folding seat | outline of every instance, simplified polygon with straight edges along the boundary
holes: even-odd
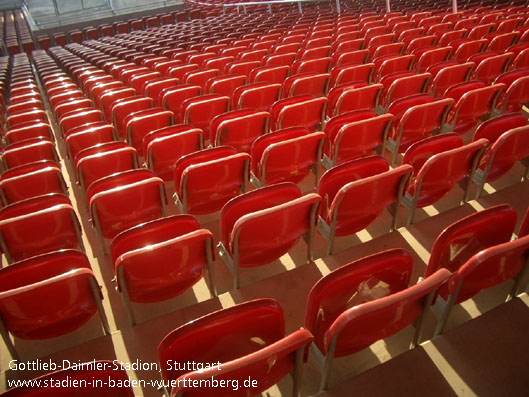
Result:
[[[135,148],[139,156],[144,156],[142,142],[144,137],[151,132],[173,124],[173,112],[167,110],[162,108],[152,108],[131,113],[123,119],[123,129],[126,134],[126,140],[131,146]]]
[[[281,98],[282,84],[272,84],[263,82],[261,83],[254,83],[239,87],[234,91],[232,99],[233,107],[236,109],[244,109],[248,108],[260,111],[268,111],[273,103]]]
[[[149,110],[153,108],[153,102],[152,98],[143,96],[134,96],[130,97],[127,97],[110,102],[110,114],[112,115],[111,120],[116,129],[118,136],[126,139],[127,135],[127,132],[125,124],[125,120],[130,116],[138,112]]]
[[[423,36],[410,38],[406,39],[400,38],[398,39],[406,44],[407,44],[405,51],[407,54],[411,54],[416,50],[429,47],[433,47],[435,42],[437,38],[435,35],[429,35],[427,36]]]
[[[145,94],[144,89],[145,85],[158,79],[161,78],[161,74],[158,72],[154,72],[148,71],[150,72],[145,72],[139,73],[131,77],[129,81],[129,87],[134,88],[137,94],[143,95]]]
[[[250,157],[247,153],[236,153],[235,149],[226,146],[222,146],[196,152],[182,157],[175,163],[173,177],[175,188],[175,200],[181,213],[201,214],[218,211],[228,200],[238,195],[241,190],[245,192],[247,182]]]
[[[193,54],[188,57],[186,61],[186,63],[191,64],[196,64],[200,67],[198,68],[203,68],[206,61],[216,56],[216,54],[212,52],[205,52],[203,53]]]
[[[503,73],[495,78],[494,84],[502,83],[506,85],[507,89],[498,99],[497,108],[492,112],[493,116],[509,111],[517,112],[521,110],[524,104],[529,101],[529,69],[519,69],[512,71]]]
[[[294,52],[278,53],[273,54],[265,56],[262,61],[262,66],[291,66],[294,62],[296,58],[297,54],[296,55],[297,48]]]
[[[43,102],[39,99],[33,98],[26,101],[12,104],[7,107],[6,112],[10,115],[21,113],[34,110],[44,110]]]
[[[327,254],[332,254],[335,236],[341,236],[353,234],[365,228],[376,220],[389,205],[396,203],[396,208],[398,209],[405,185],[412,172],[412,166],[404,165],[391,170],[386,160],[379,156],[371,156],[345,162],[332,168],[323,175],[318,185],[318,194],[326,199],[320,208],[318,224],[318,229],[329,245]],[[398,213],[397,209],[394,215],[391,230],[395,230]],[[367,208],[362,203],[371,203]]]
[[[308,48],[301,49],[298,53],[297,59],[299,60],[303,60],[323,58],[329,57],[331,53],[331,47],[332,46],[328,45],[327,46]]]
[[[397,36],[397,41],[399,42],[403,42],[408,45],[410,41],[414,39],[419,38],[424,35],[426,31],[424,27],[414,27],[416,28],[412,28],[401,31]]]
[[[283,85],[284,89],[283,94],[285,98],[300,95],[311,95],[315,97],[323,97],[327,96],[330,78],[330,74],[326,73],[319,74],[315,73],[304,73],[291,76],[285,80]]]
[[[414,68],[418,73],[422,73],[426,71],[430,66],[435,65],[447,60],[451,51],[451,47],[440,47],[438,48],[430,49],[423,52],[421,54],[417,59],[416,64]]]
[[[438,98],[442,97],[448,88],[459,83],[462,83],[468,80],[475,64],[471,62],[467,62],[467,63],[451,65],[452,66],[446,66],[437,71],[435,67],[431,67],[426,70],[434,76],[429,90],[431,94],[434,98]]]
[[[239,61],[258,61],[260,62],[264,56],[268,54],[269,50],[265,49],[253,49],[249,50],[243,51],[238,54],[237,53],[236,59]]]
[[[194,64],[184,64],[182,65],[174,66],[167,69],[166,75],[167,77],[176,78],[181,82],[183,82],[184,75],[189,72],[196,71],[200,70],[199,69],[198,65]]]
[[[489,57],[485,59],[478,63],[472,75],[471,80],[481,80],[487,85],[491,84],[499,75],[505,72],[508,68],[514,57],[512,53],[507,52],[499,55]]]
[[[370,84],[373,80],[373,77],[375,69],[375,65],[372,63],[358,65],[350,64],[335,67],[331,69],[331,78],[329,86],[331,88],[341,84],[363,82]]]
[[[529,48],[527,48],[520,51],[513,61],[512,64],[511,68],[514,70],[524,68],[529,68]]]
[[[441,134],[418,142],[409,147],[404,156],[402,164],[411,164],[414,169],[414,174],[401,202],[409,212],[408,225],[413,221],[414,213],[417,207],[421,208],[435,203],[447,194],[452,188],[454,184],[469,176],[471,180],[481,156],[488,143],[487,139],[481,139],[465,145],[460,137],[454,134]],[[468,182],[464,200],[468,200],[469,186]]]
[[[25,140],[25,139],[40,138],[44,138],[53,142],[55,138],[53,132],[49,124],[41,122],[35,122],[33,123],[26,123],[22,124],[17,127],[7,130],[4,136],[7,145]]]
[[[84,250],[80,225],[74,210],[67,196],[60,194],[52,193],[41,196],[29,198],[6,206],[0,212],[0,245],[8,263],[14,262],[37,255],[55,250],[72,248]]]
[[[524,124],[523,126],[511,129],[504,132],[486,149],[474,174],[472,180],[478,187],[478,191],[476,197],[479,197],[482,193],[485,183],[495,181],[507,173],[517,161],[527,158],[529,155],[529,127]],[[476,132],[474,139],[480,139],[485,129]],[[500,122],[492,123],[497,119],[491,119],[490,124],[487,129],[492,128]],[[526,167],[524,179],[529,178],[529,168]],[[514,121],[516,118],[512,116],[511,120]]]
[[[204,64],[204,68],[211,69],[217,69],[221,71],[225,70],[226,66],[231,63],[235,61],[235,57],[231,56],[226,56],[222,57],[220,56],[216,56],[216,57],[208,59]]]
[[[401,55],[404,49],[405,45],[401,42],[396,42],[398,43],[393,43],[380,45],[368,48],[371,55],[371,59],[375,60],[375,59],[391,55]]]
[[[34,379],[27,385],[14,387],[3,393],[6,397],[21,396],[38,396],[43,392],[43,388],[36,385],[51,384],[63,386],[54,389],[54,394],[60,397],[66,396],[74,394],[80,397],[87,397],[99,392],[106,394],[111,394],[117,397],[134,397],[132,388],[126,386],[129,382],[129,377],[123,366],[114,361],[104,360],[95,360],[84,364],[77,364],[72,368],[59,370],[46,374]],[[72,385],[84,384],[88,386],[82,388],[78,387],[65,387],[68,383]]]
[[[166,61],[156,62],[153,67],[153,70],[158,72],[162,74],[161,75],[165,77],[169,77],[168,74],[170,68],[178,66],[182,64],[182,60],[171,59]]]
[[[454,273],[471,257],[484,249],[505,243],[511,240],[516,224],[517,215],[510,205],[504,204],[494,206],[472,214],[458,220],[445,228],[434,242],[424,276],[428,277],[440,268],[445,268]],[[448,291],[448,286],[444,285],[439,291],[445,298]],[[458,249],[454,250],[456,244]]]
[[[203,131],[184,124],[165,127],[151,132],[144,137],[142,145],[147,167],[166,182],[173,178],[174,166],[177,160],[186,155],[203,149],[204,143]]]
[[[303,128],[293,127],[263,135],[254,141],[251,148],[252,161],[250,179],[253,185],[257,187],[285,182],[300,183],[313,170],[316,177],[316,184],[319,177],[319,165],[326,133],[320,132],[311,133]]]
[[[315,98],[309,95],[301,95],[280,100],[276,102],[271,106],[270,110],[272,125],[272,131],[283,129],[290,127],[302,127],[306,128],[310,131],[316,131],[319,126],[323,125],[327,100],[325,97]]]
[[[239,268],[259,266],[276,260],[287,252],[296,244],[300,237],[304,235],[308,245],[307,254],[307,261],[311,260],[316,212],[322,197],[312,192],[303,196],[298,186],[291,183],[281,183],[275,185],[267,186],[247,193],[231,200],[223,207],[220,217],[221,242],[217,245],[221,259],[228,265],[234,277],[235,288],[239,288]],[[281,229],[281,233],[276,232]]]
[[[201,280],[204,275],[204,269],[208,270],[211,296],[216,296],[216,291],[213,278],[213,236],[209,230],[202,229],[197,221],[190,215],[176,215],[147,222],[123,231],[112,240],[110,247],[114,272],[117,282],[117,288],[133,326],[136,322],[131,302],[146,303],[163,301],[177,296],[183,293]],[[149,265],[153,263],[157,263],[156,268]]]
[[[364,157],[374,154],[376,148],[381,148],[391,126],[393,121],[393,117],[390,113],[378,116],[373,112],[368,110],[360,110],[342,114],[334,117],[327,121],[324,131],[327,137],[322,164],[329,169],[348,160]]]
[[[473,27],[470,30],[467,37],[470,39],[481,39],[492,32],[496,27],[497,26],[493,23],[480,23],[480,24]]]
[[[67,113],[61,118],[59,120],[59,124],[61,131],[62,136],[65,137],[68,135],[70,130],[78,126],[90,123],[104,120],[103,114],[101,110],[92,108],[86,108],[78,111],[74,111]]]
[[[3,204],[6,205],[34,197],[50,193],[58,193],[67,194],[67,188],[59,166],[56,162],[46,160],[42,160],[12,168],[3,172],[0,178],[0,194]]]
[[[307,330],[298,330],[289,335],[285,335],[284,317],[283,312],[278,302],[272,299],[257,299],[214,312],[182,326],[169,333],[158,346],[158,360],[161,364],[161,375],[164,383],[175,385],[166,391],[168,395],[183,395],[193,392],[208,394],[225,393],[232,390],[224,387],[206,387],[189,389],[184,383],[191,382],[202,383],[201,379],[208,380],[213,377],[224,385],[230,382],[237,382],[239,392],[246,394],[261,393],[275,384],[290,373],[294,376],[292,396],[299,395],[301,387],[303,353],[312,342],[312,335]],[[204,370],[190,372],[180,371],[169,363],[174,362],[184,362],[192,359],[198,363],[220,363]],[[232,347],[232,349],[220,351],[213,348],[220,338],[224,344]],[[256,387],[245,386],[243,381],[249,377],[255,381]],[[190,342],[200,340],[200,343]]]
[[[331,55],[331,61],[332,67],[335,67],[350,64],[362,64],[367,63],[368,57],[369,59],[370,54],[369,50],[365,49],[363,50],[347,51],[342,51],[336,52]]]
[[[89,204],[91,220],[104,252],[106,252],[104,238],[113,238],[119,233],[136,225],[165,216],[166,201],[163,180],[155,176],[150,170],[142,169],[136,169],[111,175],[93,182],[87,189],[86,196]]]
[[[211,79],[219,76],[219,70],[215,69],[200,69],[202,70],[191,71],[186,73],[182,78],[182,82],[187,85],[195,85],[201,87],[202,91],[206,91],[206,87],[207,81]]]
[[[63,116],[70,112],[86,110],[93,108],[93,104],[91,100],[87,98],[80,99],[76,99],[69,101],[64,101],[60,103],[56,106],[54,111],[56,119],[60,120]]]
[[[36,138],[30,138],[13,143],[6,146],[2,154],[2,164],[5,169],[11,168],[41,160],[49,160],[58,163],[60,162],[54,143],[50,140],[40,137]]]
[[[501,34],[493,33],[484,37],[491,40],[486,48],[486,51],[492,51],[500,54],[504,52],[511,46],[515,43],[519,36],[519,32],[513,32],[505,33]]]
[[[473,40],[467,39],[460,39],[462,40],[457,40],[451,43],[452,51],[451,58],[457,61],[462,63],[466,61],[471,57],[480,53],[484,51],[488,43],[486,39]]]
[[[209,126],[214,117],[230,110],[230,97],[214,94],[186,99],[182,102],[180,115],[183,123],[191,125],[204,131],[206,137],[209,137]]]
[[[397,333],[417,321],[414,336],[410,345],[415,348],[421,337],[423,320],[425,316],[424,310],[429,307],[433,293],[449,279],[451,273],[444,268],[419,283],[409,286],[413,268],[412,256],[405,249],[392,249],[368,256],[342,266],[319,280],[310,291],[307,301],[304,327],[314,334],[314,353],[324,362],[320,390],[327,389],[331,374],[332,362],[335,357],[341,357],[361,351],[377,341]],[[366,283],[380,286],[380,294],[365,294]]]
[[[450,98],[435,100],[425,95],[417,95],[402,99],[393,103],[388,110],[389,113],[393,112],[396,116],[396,121],[386,140],[384,147],[393,154],[392,159],[392,164],[394,164],[398,153],[403,153],[414,143],[428,137],[431,133],[439,131],[441,127],[445,125],[446,120],[450,110],[456,101]]]
[[[99,107],[103,112],[106,121],[112,121],[112,106],[119,100],[127,98],[128,99],[134,97],[136,93],[133,88],[123,86],[123,87],[116,88],[105,91],[100,95],[99,100]],[[96,102],[97,105],[97,99]]]
[[[100,99],[103,94],[108,91],[115,89],[124,88],[122,81],[111,80],[113,81],[98,83],[91,87],[88,93],[88,97],[94,101],[95,107],[100,108],[101,106]]]
[[[75,158],[75,167],[78,181],[83,191],[86,191],[92,182],[112,174],[138,168],[138,162],[136,150],[124,142],[107,142],[90,147],[78,152]]]
[[[116,137],[115,130],[112,124],[102,122],[95,122],[72,129],[69,134],[65,137],[65,143],[67,150],[67,156],[71,159],[75,159],[75,156],[82,150],[98,144],[115,141]]]
[[[446,302],[435,332],[436,336],[444,330],[453,305],[463,302],[477,295],[481,290],[501,284],[510,279],[514,279],[514,284],[509,294],[508,300],[515,296],[527,271],[527,253],[529,249],[529,236],[525,236],[512,241],[486,248],[472,256],[451,276],[448,285],[447,296],[440,295]]]
[[[490,145],[494,144],[499,137],[504,133],[510,130],[519,128],[527,125],[527,119],[522,113],[506,113],[485,121],[479,125],[474,134],[472,140],[477,140],[483,138],[487,139]]]
[[[437,45],[439,47],[443,47],[450,46],[452,42],[465,38],[468,32],[466,29],[462,29],[458,30],[452,30],[442,33],[440,32],[436,34],[438,38]]]
[[[49,253],[22,260],[0,271],[0,311],[2,315],[2,336],[13,359],[18,360],[18,355],[8,333],[20,339],[47,339],[68,333],[82,326],[98,313],[106,334],[110,333],[107,320],[103,308],[99,286],[86,255],[76,250],[68,249]],[[26,388],[22,390],[11,390],[5,394],[12,395],[25,395],[29,392]]]
[[[259,82],[276,83],[282,84],[285,79],[289,76],[290,72],[290,67],[285,65],[286,66],[267,66],[255,68],[251,70],[248,76],[249,82],[255,83]]]
[[[47,94],[48,100],[51,106],[52,110],[54,109],[57,104],[61,102],[66,100],[83,98],[84,97],[84,93],[80,90],[76,89],[70,89],[72,90],[67,90],[63,92],[59,92],[52,95],[49,93]]]
[[[210,94],[216,94],[231,97],[236,89],[246,84],[248,77],[245,75],[224,75],[220,76],[211,78],[206,82],[205,91]]]
[[[401,56],[393,56],[383,57],[378,59],[374,62],[375,68],[375,76],[374,80],[379,81],[385,76],[394,73],[399,72],[410,71],[412,67],[415,57],[412,55],[405,55]]]
[[[384,87],[384,91],[380,101],[381,106],[378,108],[378,112],[383,113],[394,101],[416,94],[425,93],[431,78],[432,77],[430,73],[413,74],[413,73],[404,72],[400,73],[391,74],[383,78],[380,82]]]
[[[479,120],[480,117],[490,114],[495,105],[498,98],[505,86],[506,85],[501,83],[487,86],[481,81],[469,81],[452,86],[445,92],[444,97],[453,99],[457,102],[451,110],[447,120],[447,124],[443,127],[442,131],[454,131],[460,134],[464,134],[473,128]]]
[[[236,61],[226,65],[224,72],[225,74],[236,75],[243,75],[247,76],[250,74],[251,70],[262,65],[259,61]]]
[[[352,51],[359,50],[363,49],[364,43],[365,42],[364,38],[357,38],[359,39],[334,41],[331,46],[332,50],[332,53],[343,51],[347,51],[345,50]]]
[[[45,111],[40,109],[33,109],[35,110],[24,111],[24,112],[8,115],[6,120],[6,124],[8,128],[12,128],[28,122],[38,122],[38,121],[46,123],[48,122],[47,116]]]
[[[354,84],[344,84],[333,88],[332,92],[329,93],[329,105],[333,107],[327,110],[327,116],[330,117],[353,111],[362,110],[369,110],[374,111],[378,106],[379,100],[381,96],[383,88],[381,84],[368,85],[364,83],[358,83]]]
[[[331,60],[330,56],[325,58],[320,58],[299,60],[294,63],[291,68],[291,75],[310,73],[317,73],[319,74],[326,73],[330,70],[331,64]]]
[[[211,121],[210,128],[210,145],[215,146],[227,145],[234,148],[239,152],[245,152],[250,153],[250,147],[255,140],[262,135],[267,134],[269,130],[270,113],[246,108],[239,110],[235,110],[218,115]]]

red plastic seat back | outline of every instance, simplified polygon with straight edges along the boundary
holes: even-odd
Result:
[[[144,154],[148,167],[159,177],[166,181],[171,180],[173,174],[175,162],[183,156],[202,149],[204,139],[202,131],[187,125],[182,124],[162,128],[154,131],[146,135],[143,140],[143,148]]]
[[[337,99],[333,115],[339,115],[345,113],[354,111],[367,110],[374,111],[377,107],[382,94],[383,86],[380,84],[371,84],[373,85],[368,85],[351,89],[344,90]]]
[[[112,238],[120,232],[143,222],[161,217],[164,203],[163,181],[147,170],[131,170],[103,178],[91,184],[87,192],[87,197],[90,207],[92,219],[94,219],[96,212],[103,237]]]
[[[480,124],[476,130],[473,137],[473,141],[483,138],[487,139],[491,145],[504,133],[512,129],[525,126],[527,125],[527,120],[524,115],[517,113],[507,113],[500,116],[489,119]]]
[[[3,209],[0,224],[0,231],[5,244],[3,248],[4,253],[8,252],[13,261],[21,260],[39,254],[60,249],[73,248],[82,248],[80,237],[80,229],[79,222],[70,203],[58,203],[54,205],[38,204],[47,202],[47,196],[40,196],[15,203]]]
[[[288,78],[284,81],[284,89],[283,96],[288,97],[299,95],[311,95],[314,97],[322,97],[327,96],[330,76],[328,73],[319,74],[311,73],[303,73],[305,74],[295,75]]]
[[[127,137],[127,131],[125,123],[126,119],[135,113],[151,109],[153,106],[153,98],[137,96],[134,97],[124,98],[113,103],[111,107],[112,121],[119,136],[123,138]]]
[[[295,245],[299,238],[309,230],[311,223],[311,215],[315,213],[315,209],[321,200],[319,195],[312,193],[291,201],[242,216],[236,221],[230,235],[229,248],[232,252],[236,243],[238,247],[239,259],[239,266],[244,267],[261,265],[276,260],[287,252]],[[278,235],[277,230],[281,230],[283,232]]]
[[[463,95],[456,99],[456,103],[451,112],[448,122],[454,123],[454,132],[464,133],[474,126],[480,117],[489,113],[494,106],[497,98],[506,85],[502,84],[495,84],[482,88],[472,89],[469,91],[462,91]],[[445,92],[445,97],[452,97],[451,92],[456,92],[458,88],[465,89],[464,82],[460,87],[454,86]]]
[[[457,272],[462,265],[475,254],[487,248],[510,241],[516,222],[516,213],[507,203],[489,208],[465,217],[448,226],[437,238],[433,246],[428,264],[424,274],[426,278],[441,268],[446,268],[451,272]],[[448,292],[448,286],[444,285],[439,292],[446,299]]]
[[[525,236],[515,240],[491,247],[481,251],[470,258],[451,278],[449,282],[449,292],[453,293],[459,284],[462,283],[455,303],[462,302],[473,297],[482,290],[499,284],[514,277],[526,266],[527,260],[527,254],[529,250],[529,236]]]
[[[243,86],[247,82],[248,77],[244,75],[231,75],[227,76],[223,76],[215,77],[208,80],[206,84],[205,91],[211,94],[216,94],[225,96],[232,97],[234,91],[239,87]]]
[[[71,130],[69,135],[64,139],[67,147],[70,158],[74,159],[78,152],[82,150],[101,143],[110,142],[114,141],[114,127],[110,124],[103,122],[97,122]]]
[[[197,128],[202,129],[207,136],[209,136],[209,126],[214,117],[230,110],[230,99],[229,97],[212,94],[214,95],[204,95],[200,97],[187,99],[182,104],[180,113],[183,118],[183,123],[192,125]]]
[[[81,181],[81,185],[85,190],[92,182],[115,173],[130,170],[137,167],[137,153],[135,149],[123,142],[108,142],[82,150],[75,158],[75,164],[78,180]]]
[[[249,153],[252,144],[258,137],[268,133],[269,128],[270,116],[269,112],[262,112],[250,109],[236,110],[219,115],[214,118],[211,123],[210,128],[211,135],[210,139],[211,145],[218,146],[226,145],[234,147],[238,151],[243,151]]]
[[[461,83],[467,80],[475,64],[469,61],[468,63],[448,66],[438,71],[434,77],[431,86],[431,92],[433,97],[436,98],[442,97],[445,93],[447,89],[456,84]],[[428,71],[432,71],[429,67]]]
[[[314,98],[307,95],[302,95],[278,101],[272,106],[270,110],[272,121],[272,130],[284,129],[290,127],[302,127],[306,128],[310,131],[315,131],[318,125],[322,124],[328,99],[324,97],[318,98]]]
[[[39,138],[44,138],[53,141],[54,137],[53,132],[49,124],[41,122],[32,123],[24,124],[18,127],[7,130],[5,134],[5,138],[8,144],[14,143],[22,141],[26,139]]]
[[[412,167],[408,165],[404,165],[391,170],[386,170],[377,174],[373,169],[373,174],[356,180],[352,178],[341,186],[333,197],[322,190],[328,185],[336,182],[325,182],[319,186],[319,193],[328,196],[326,204],[329,212],[323,213],[325,221],[330,224],[334,219],[336,223],[336,235],[342,235],[351,234],[363,229],[373,222],[383,211],[389,205],[397,201],[400,185],[411,175]],[[380,159],[376,157],[347,162],[351,171],[351,175],[371,173],[371,171],[362,171],[371,162],[375,162],[375,167]],[[357,205],[359,199],[370,204],[362,206]]]
[[[362,258],[343,266],[324,277],[313,286],[308,298],[304,326],[314,334],[314,342],[320,351],[326,354],[332,339],[337,336],[335,357],[340,357],[360,351],[375,342],[399,331],[413,322],[422,310],[422,298],[440,285],[449,276],[446,270],[441,278],[430,279],[408,288],[412,271],[412,259],[409,253],[402,249],[393,249]]]
[[[42,160],[48,160],[58,162],[58,157],[54,143],[45,138],[32,138],[13,143],[7,146],[6,146],[2,155],[2,162],[5,168],[10,168]]]
[[[272,299],[259,299],[214,312],[182,326],[169,333],[159,344],[157,352],[163,379],[168,381],[175,380],[187,372],[176,367],[172,363],[192,360],[198,363],[228,362],[252,353],[272,344],[285,336],[283,312],[278,302]],[[231,349],[219,348],[217,343],[221,339],[223,346],[229,345]],[[272,366],[271,376],[275,377],[276,366]],[[282,368],[286,363],[279,363]]]
[[[523,126],[505,132],[492,144],[484,154],[479,167],[487,172],[487,181],[492,181],[497,179],[506,174],[513,166],[516,162],[529,156],[529,126]]]
[[[0,272],[0,311],[3,322],[9,332],[18,337],[25,339],[45,339],[61,335],[73,331],[85,323],[96,314],[97,308],[90,282],[95,282],[95,277],[92,272],[86,255],[79,251],[70,249],[47,253],[17,262]]]
[[[125,87],[120,87],[122,88],[113,89],[106,91],[101,94],[100,101],[100,106],[104,114],[105,119],[109,122],[113,122],[112,113],[112,108],[115,103],[119,100],[127,98],[133,98],[135,95],[135,91],[133,88]]]
[[[391,137],[395,140],[400,133],[399,152],[403,152],[412,144],[426,137],[431,133],[442,126],[446,120],[449,111],[454,103],[454,99],[448,98],[428,103],[416,105],[408,109],[401,118],[395,127],[394,132]]]
[[[516,79],[511,84],[507,84],[507,89],[501,97],[499,98],[497,107],[503,111],[512,111],[517,112],[521,110],[524,104],[529,101],[529,70],[525,69],[525,76]],[[500,78],[503,76],[499,76],[495,81],[495,83],[505,82]],[[514,77],[518,75],[516,72],[507,72],[510,73],[515,73]]]
[[[174,114],[170,111],[160,108],[154,108],[134,113],[128,116],[123,120],[123,124],[126,134],[127,141],[131,146],[135,148],[140,156],[144,156],[142,143],[145,136],[154,131],[172,124]]]
[[[271,184],[281,182],[288,182],[299,183],[310,173],[311,167],[319,161],[323,147],[325,137],[325,133],[321,132],[309,133],[306,130],[295,127],[264,135],[256,140],[252,146],[252,161],[256,163],[252,168],[263,184]]]
[[[473,163],[489,142],[485,139],[481,139],[469,144],[437,154],[426,161],[417,174],[413,183],[408,190],[411,194],[420,186],[421,191],[417,206],[421,207],[435,203],[451,190],[454,184],[461,180],[470,174]]]
[[[23,165],[4,171],[0,178],[0,189],[4,203],[14,203],[29,198],[51,193],[65,193],[65,183],[59,166],[56,162],[47,160],[43,160],[36,162]]]
[[[238,195],[246,183],[250,157],[247,153],[236,153],[234,149],[226,146],[208,149],[185,156],[178,160],[175,164],[174,178],[175,190],[186,203],[187,207],[187,212],[195,214],[211,213],[219,210],[230,199]]]
[[[161,106],[170,111],[174,112],[174,120],[175,124],[181,123],[183,119],[183,115],[181,113],[181,108],[182,104],[185,100],[199,96],[202,92],[200,86],[181,85],[176,87],[163,90],[160,94],[161,102]]]
[[[156,302],[165,300],[181,294],[190,288],[200,280],[208,263],[206,245],[208,244],[212,247],[212,235],[210,231],[198,228],[188,233],[182,233],[176,237],[130,251],[126,251],[114,261],[114,271],[116,275],[122,270],[130,300],[136,302]],[[177,230],[179,226],[177,222],[174,226]],[[154,267],[147,264],[156,263]]]
[[[232,99],[233,109],[245,109],[247,108],[259,111],[269,111],[272,104],[279,100],[281,96],[282,86],[281,84],[256,83],[243,86],[238,88],[234,91]]]

